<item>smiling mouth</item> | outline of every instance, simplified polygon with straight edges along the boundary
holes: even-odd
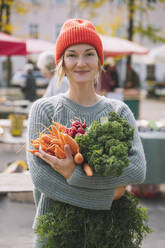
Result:
[[[90,71],[75,71],[75,73],[82,74],[84,74]]]

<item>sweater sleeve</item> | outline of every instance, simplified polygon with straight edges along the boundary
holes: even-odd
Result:
[[[135,127],[134,136],[134,138],[132,142],[132,148],[131,152],[129,156],[129,160],[130,162],[128,168],[127,166],[121,176],[117,177],[108,176],[106,177],[104,176],[94,175],[91,177],[86,176],[81,167],[76,167],[76,168],[71,177],[68,181],[67,179],[68,184],[81,187],[86,187],[100,189],[108,189],[126,185],[131,184],[139,184],[143,182],[145,178],[146,172],[146,162],[142,144],[141,141],[136,125],[136,122],[132,113],[128,107],[128,106],[124,104],[121,113],[121,117],[126,118],[130,124],[130,125]]]
[[[48,197],[54,200],[57,200],[75,205],[83,207],[87,207],[88,205],[93,209],[97,208],[100,209],[109,209],[113,199],[114,191],[113,187],[112,189],[102,190],[103,189],[98,190],[90,187],[83,187],[86,185],[81,185],[80,187],[69,185],[64,177],[57,172],[52,169],[48,164],[41,159],[33,155],[29,152],[27,152],[27,160],[31,175],[33,183],[36,189],[43,193]],[[45,97],[36,101],[33,105],[30,112],[29,117],[28,125],[27,144],[27,150],[32,149],[29,140],[37,138],[40,132],[50,125],[51,118],[54,112],[54,106],[48,103]]]

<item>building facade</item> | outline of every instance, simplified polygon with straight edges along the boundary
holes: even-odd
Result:
[[[21,0],[27,7],[27,12],[23,14],[19,14],[14,10],[11,9],[11,21],[13,28],[13,35],[23,38],[37,38],[53,42],[55,42],[58,35],[61,27],[65,20],[69,18],[83,18],[90,19],[96,26],[100,32],[104,34],[127,38],[128,26],[128,13],[127,6],[123,0],[107,1],[100,7],[96,9],[91,10],[90,8],[83,9],[79,7],[78,2],[79,1],[73,0]],[[165,9],[165,5],[159,3],[155,0],[147,0],[149,1],[139,1],[141,7],[145,7],[147,2],[151,5],[150,6],[155,8],[155,11],[148,11],[145,15],[142,11],[137,11],[135,15],[135,24],[141,22],[142,26],[144,27],[150,24],[152,27],[161,29],[160,33],[165,36],[165,30],[164,23],[165,17],[164,13]],[[137,34],[134,38],[135,41],[145,46],[150,49],[161,44],[159,43],[155,43]],[[24,63],[26,62],[26,58],[18,58],[12,57],[13,65],[13,73]],[[141,65],[135,65],[135,69],[140,71],[144,71],[144,73],[140,73],[141,80],[145,80],[145,67]],[[0,73],[2,70],[2,64],[0,67]],[[4,58],[0,58],[1,63]]]

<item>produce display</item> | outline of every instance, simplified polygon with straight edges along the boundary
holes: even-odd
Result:
[[[140,132],[151,132],[155,131],[160,132],[165,132],[165,122],[163,121],[159,121],[149,120],[151,121],[143,120],[139,120],[138,122],[137,120],[137,125],[139,133]]]
[[[52,248],[57,247],[66,248],[70,247],[85,248],[106,248],[110,247],[117,248],[123,247],[128,248],[140,248],[144,237],[153,231],[148,225],[148,218],[146,210],[139,206],[137,198],[128,192],[126,192],[119,200],[113,201],[112,206],[110,210],[90,210],[69,205],[58,201],[46,214],[39,216],[35,231],[40,241],[45,241],[41,248]],[[71,123],[71,127],[68,128],[58,123],[53,121],[52,125],[42,132],[37,139],[30,141],[34,149],[29,151],[33,153],[41,146],[44,151],[61,159],[66,157],[64,149],[65,144],[69,144],[72,152],[75,163],[82,166],[87,176],[91,176],[95,173],[104,176],[112,175],[117,176],[121,175],[125,167],[129,165],[129,160],[128,156],[131,150],[131,143],[134,133],[134,127],[131,127],[126,119],[120,117],[120,115],[114,112],[110,112],[107,117],[102,117],[99,124],[96,120],[88,128],[86,122],[75,118]]]
[[[76,164],[83,164],[84,171],[88,176],[92,176],[94,172],[100,175],[107,176],[120,176],[122,173],[125,167],[129,165],[129,161],[128,156],[131,149],[131,142],[133,138],[134,128],[130,126],[127,120],[120,117],[120,115],[114,112],[109,112],[107,117],[102,117],[100,124],[96,121],[93,122],[90,127],[87,128],[85,121],[77,120],[75,117],[72,123],[71,128],[67,128],[59,123],[53,121],[52,125],[40,134],[40,136],[35,140],[31,140],[31,144],[37,149],[35,150],[28,150],[32,153],[38,151],[40,145],[45,152],[64,160],[65,156],[64,145],[69,144]]]

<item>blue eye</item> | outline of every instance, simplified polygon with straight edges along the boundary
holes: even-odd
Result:
[[[95,54],[91,53],[88,53],[87,56],[93,56]]]
[[[68,57],[75,57],[75,54],[69,54]]]

